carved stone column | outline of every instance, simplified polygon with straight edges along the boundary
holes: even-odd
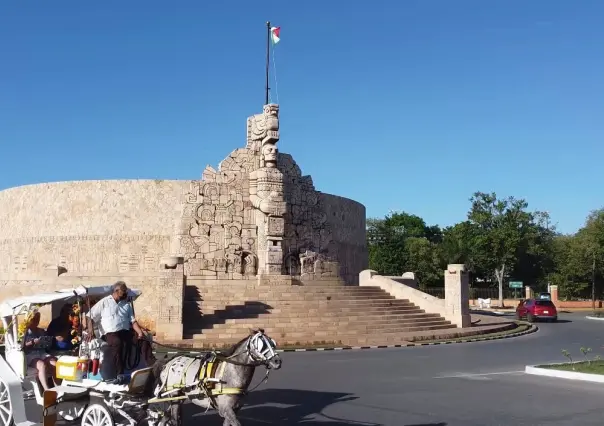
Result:
[[[256,210],[256,224],[258,228],[258,275],[281,275],[283,270],[283,261],[284,215],[286,211],[286,203],[284,199],[284,189],[283,174],[277,167],[278,155],[277,144],[279,137],[278,105],[270,104],[264,106],[263,118],[250,125],[249,135],[258,135],[254,137],[248,136],[248,146],[256,151],[260,157],[259,168],[251,172],[249,176],[249,191],[250,201]]]

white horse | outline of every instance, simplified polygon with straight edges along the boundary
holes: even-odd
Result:
[[[153,398],[148,402],[168,402],[170,407],[159,424],[163,426],[181,426],[181,406],[184,401],[188,400],[205,409],[214,408],[224,420],[223,426],[241,426],[236,415],[242,405],[242,401],[247,392],[257,367],[263,365],[267,368],[267,377],[271,369],[281,369],[282,362],[276,351],[276,343],[261,330],[252,330],[251,334],[236,344],[226,352],[213,352],[200,356],[178,356],[166,362],[157,362],[153,369],[154,383]]]

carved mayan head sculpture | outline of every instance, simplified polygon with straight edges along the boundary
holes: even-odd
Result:
[[[257,114],[248,118],[247,127],[247,148],[258,152],[265,143],[276,143],[279,139],[279,106],[276,104],[268,104],[263,107],[263,114]]]
[[[279,104],[268,104],[263,107],[263,112],[265,123],[265,128],[268,132],[269,130],[278,131],[279,129]]]
[[[274,168],[276,167],[277,163],[278,154],[278,150],[275,143],[267,143],[263,144],[261,153],[262,157],[262,163],[263,167]]]

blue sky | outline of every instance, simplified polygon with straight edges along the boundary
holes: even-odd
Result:
[[[245,117],[260,111],[264,100],[265,20],[281,27],[281,43],[276,47],[275,58],[282,128],[279,149],[292,154],[305,174],[311,174],[318,190],[352,198],[366,204],[369,217],[383,216],[390,210],[403,210],[423,216],[429,224],[449,225],[465,218],[472,192],[479,190],[527,198],[531,209],[548,210],[562,232],[572,232],[579,228],[590,210],[604,206],[604,119],[604,1],[513,0],[269,1],[204,2],[200,0],[58,1],[3,1],[0,10],[0,188],[48,181],[127,178],[198,179],[206,163],[215,166],[234,149],[245,144]]]

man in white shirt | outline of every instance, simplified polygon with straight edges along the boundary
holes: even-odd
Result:
[[[108,345],[109,350],[107,354],[108,358],[114,362],[115,370],[117,375],[124,373],[124,361],[123,356],[125,344],[133,345],[133,339],[132,328],[135,332],[140,340],[144,337],[144,333],[136,320],[132,306],[128,299],[128,289],[124,281],[118,281],[113,286],[113,290],[112,294],[102,299],[92,307],[87,315],[87,320],[86,322],[89,340],[93,338],[94,334],[94,324],[99,322],[101,337]]]

